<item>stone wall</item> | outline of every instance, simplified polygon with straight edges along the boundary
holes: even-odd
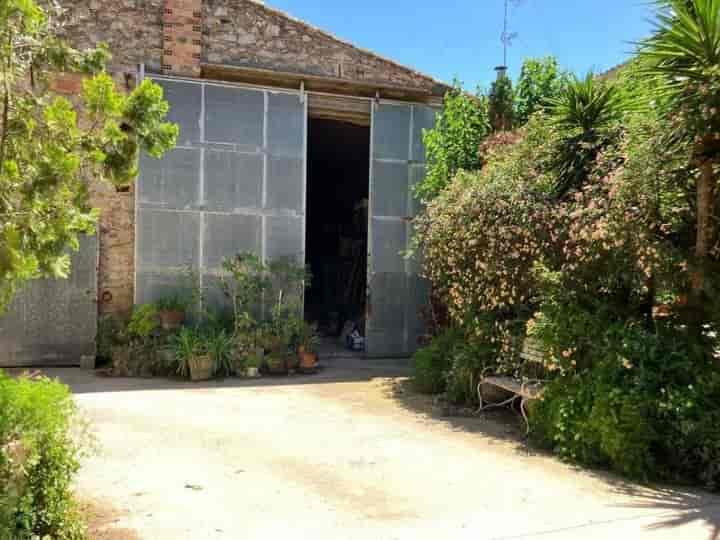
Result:
[[[187,23],[197,9],[194,4],[202,3],[201,61],[208,63],[327,77],[356,82],[430,89],[437,84],[432,79],[373,53],[358,48],[302,21],[253,0],[60,0],[67,11],[66,34],[76,47],[92,47],[103,41],[109,44],[114,55],[112,67],[115,71],[135,71],[137,64],[145,63],[149,71],[160,72],[163,66],[163,50],[171,61],[175,50],[164,43],[163,21],[172,22],[165,9],[180,9],[180,19],[175,21],[192,34],[194,23]],[[187,61],[195,52],[197,36],[190,35],[185,38],[188,46],[180,55]],[[169,61],[170,71],[178,72]]]
[[[369,82],[414,88],[431,89],[436,83],[426,76],[369,52],[358,48],[306,23],[251,0],[203,0],[203,62],[217,64],[272,70],[342,79],[365,83]]]
[[[103,42],[109,45],[113,55],[111,67],[112,71],[135,72],[139,63],[145,63],[150,71],[159,71],[161,67],[163,46],[163,16],[164,0],[60,0],[60,4],[65,8],[65,34],[76,48],[92,48]]]

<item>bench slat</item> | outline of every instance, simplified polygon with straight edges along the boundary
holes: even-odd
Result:
[[[528,399],[535,399],[541,395],[543,390],[541,384],[529,385],[524,385],[519,381],[511,377],[487,377],[482,380],[482,383],[489,384]]]

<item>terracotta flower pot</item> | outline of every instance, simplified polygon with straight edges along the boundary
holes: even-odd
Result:
[[[212,357],[208,354],[204,355],[192,357],[189,361],[190,375],[192,381],[202,381],[212,379],[213,364]]]
[[[269,355],[271,356],[266,357],[266,363],[269,373],[274,374],[287,374],[288,368],[287,369],[286,359],[282,356]]]
[[[300,368],[304,370],[310,370],[314,369],[317,365],[317,355],[312,352],[304,352],[304,351],[299,354],[299,358]]]
[[[185,319],[185,312],[178,310],[159,310],[159,315],[161,326],[164,330],[176,330],[181,326]]]
[[[292,354],[288,354],[285,360],[286,360],[286,365],[288,370],[295,370],[299,367],[300,363],[300,359],[298,355]]]

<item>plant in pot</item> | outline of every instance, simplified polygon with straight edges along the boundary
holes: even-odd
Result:
[[[288,369],[293,370],[297,370],[300,366],[300,358],[298,354],[305,330],[305,322],[302,314],[302,310],[298,304],[291,307],[287,314],[284,322],[286,335],[290,346],[290,351],[287,358]]]
[[[270,284],[267,267],[258,256],[247,252],[241,252],[234,256],[223,260],[222,265],[223,272],[220,276],[220,286],[223,293],[229,300],[232,306],[234,323],[233,335],[248,335],[254,332],[258,326],[255,318],[262,302],[263,294]]]
[[[199,275],[191,266],[187,266],[183,271],[178,284],[173,294],[168,295],[160,299],[156,304],[162,328],[167,331],[177,331],[185,321],[188,310],[193,306],[199,306],[203,298],[203,292],[201,288]]]
[[[126,329],[129,345],[126,367],[126,375],[146,377],[154,375],[156,370],[156,363],[155,354],[157,346],[157,334],[159,326],[158,310],[155,304],[149,303],[135,306],[130,320]]]
[[[208,352],[212,358],[213,366],[213,375],[230,376],[235,372],[235,367],[233,357],[234,349],[234,345],[232,337],[224,328],[219,330],[209,332],[205,337]]]
[[[157,303],[158,314],[162,328],[169,331],[177,330],[185,320],[187,309],[189,305],[189,301],[179,295],[175,295],[160,299]]]
[[[255,353],[251,353],[245,357],[244,364],[244,368],[246,376],[249,377],[254,378],[259,376],[259,370],[262,359]]]
[[[270,374],[287,374],[288,370],[287,358],[288,356],[289,344],[283,335],[271,335],[267,341],[268,354],[265,355],[265,364]]]
[[[175,355],[172,361],[172,365],[178,375],[185,377],[189,376],[191,380],[196,381],[208,380],[212,378],[214,365],[212,356],[208,351],[207,345],[198,331],[187,327],[183,327],[178,334],[174,335],[171,340],[175,351]]]
[[[263,339],[267,352],[265,363],[270,373],[277,374],[287,374],[289,370],[295,370],[299,363],[298,356],[291,351],[296,350],[295,345],[298,333],[297,318],[292,316],[292,312],[283,302],[281,293],[278,300],[272,309],[270,319],[266,326]]]
[[[126,377],[130,375],[129,369],[131,349],[130,342],[130,337],[127,330],[127,326],[119,326],[116,333],[112,335],[110,350],[111,367],[110,372],[113,376],[122,377]]]
[[[234,342],[230,354],[230,363],[232,367],[231,372],[236,376],[244,376],[247,358],[249,354],[250,354],[246,348]]]
[[[127,344],[126,322],[122,320],[113,314],[105,314],[98,318],[96,337],[96,365],[111,364],[113,355],[113,348],[120,345]]]
[[[268,265],[274,301],[271,311],[270,326],[274,335],[279,337],[284,343],[284,353],[286,368],[293,371],[299,367],[299,358],[297,353],[299,337],[302,333],[304,324],[302,301],[304,291],[311,278],[310,274],[306,267],[297,263],[293,258],[284,257],[273,260]]]
[[[317,366],[318,359],[316,350],[319,343],[319,336],[317,332],[317,325],[313,324],[305,323],[302,328],[299,338],[298,353],[300,370],[304,372],[309,371],[313,371]]]

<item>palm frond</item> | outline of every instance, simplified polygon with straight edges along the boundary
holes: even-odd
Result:
[[[707,70],[720,65],[720,0],[657,0],[659,11],[655,21],[653,35],[638,44],[638,55],[642,62],[640,73],[649,76],[660,76],[665,83],[666,91],[679,96],[686,81],[703,82],[707,76]]]
[[[563,92],[556,98],[550,100],[550,109],[553,120],[559,127],[567,129],[579,129],[586,133],[606,127],[623,116],[627,112],[633,108],[630,100],[620,90],[615,84],[599,81],[593,72],[589,72],[585,77],[579,78],[573,74]]]

